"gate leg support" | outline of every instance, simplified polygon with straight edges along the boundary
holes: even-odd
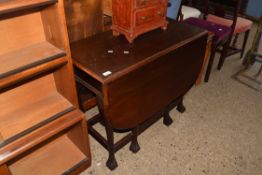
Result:
[[[137,125],[132,131],[132,133],[133,137],[130,145],[130,149],[129,147],[130,151],[132,151],[133,153],[137,153],[140,149],[140,147],[138,143],[137,139],[139,132],[139,128]]]

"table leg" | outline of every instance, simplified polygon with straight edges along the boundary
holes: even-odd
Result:
[[[106,131],[108,144],[108,148],[107,148],[109,153],[109,157],[106,163],[107,167],[111,170],[114,170],[118,165],[115,157],[114,142],[114,136],[113,129],[106,121]]]
[[[109,153],[109,155],[108,159],[106,163],[106,165],[110,170],[114,170],[118,165],[115,156],[115,152],[114,137],[114,133],[113,128],[110,123],[107,119],[104,112],[104,109],[102,100],[98,97],[97,96],[97,100],[98,108],[100,113],[103,117],[104,122],[106,131],[107,139],[107,149]]]
[[[133,134],[132,140],[130,146],[130,148],[129,148],[133,153],[137,153],[140,149],[140,147],[138,143],[137,139],[139,132],[139,127],[138,126],[136,127],[132,130],[132,136]]]
[[[181,99],[177,106],[177,111],[181,112],[179,113],[183,113],[187,110],[186,109],[183,103],[183,98],[181,98]]]
[[[163,123],[167,126],[170,126],[173,122],[173,121],[170,115],[169,114],[169,110],[166,110],[163,115],[164,115]]]

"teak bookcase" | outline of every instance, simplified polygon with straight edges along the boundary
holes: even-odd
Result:
[[[91,164],[91,159],[85,117],[78,109],[78,102],[73,75],[73,71],[66,26],[65,22],[64,5],[62,0],[5,0],[0,2],[0,110],[0,175],[17,175],[24,174],[28,175],[67,174],[75,174],[79,173]]]

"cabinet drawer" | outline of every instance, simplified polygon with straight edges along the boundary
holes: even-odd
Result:
[[[158,19],[156,20],[161,19],[165,19],[166,17],[166,12],[165,7],[161,6],[162,7],[157,7],[155,10],[155,14],[154,12],[155,16],[155,19]]]
[[[161,19],[162,19],[166,16],[164,8],[154,7],[156,8],[152,8],[139,11],[136,14],[136,26],[138,26],[152,22],[156,22]]]
[[[139,26],[147,23],[152,22],[155,20],[155,15],[156,9],[154,8],[150,8],[152,9],[143,10],[136,13],[136,26]]]
[[[148,6],[155,5],[159,3],[163,2],[163,0],[137,0],[135,1],[136,5],[135,5],[137,8],[142,7]]]

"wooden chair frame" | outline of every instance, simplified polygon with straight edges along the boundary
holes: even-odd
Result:
[[[233,10],[234,8],[233,14],[231,14],[231,18],[233,21],[233,22],[230,28],[231,28],[231,32],[229,36],[222,41],[218,43],[212,42],[211,51],[211,53],[207,69],[205,77],[205,82],[208,82],[212,68],[214,59],[215,57],[215,53],[218,51],[221,53],[219,63],[217,68],[219,71],[222,67],[224,63],[225,59],[228,55],[228,51],[230,47],[230,43],[231,43],[234,32],[235,29],[238,16],[238,14],[240,6],[240,0],[232,0],[232,1],[234,4]],[[204,3],[205,3],[204,14],[204,19],[206,19],[207,15],[212,13],[217,16],[225,18],[225,17],[229,17],[227,16],[227,12],[228,10],[222,5],[213,4],[211,8],[210,3],[210,1],[209,0],[205,0]],[[222,50],[219,50],[217,49],[221,46],[222,46]]]

